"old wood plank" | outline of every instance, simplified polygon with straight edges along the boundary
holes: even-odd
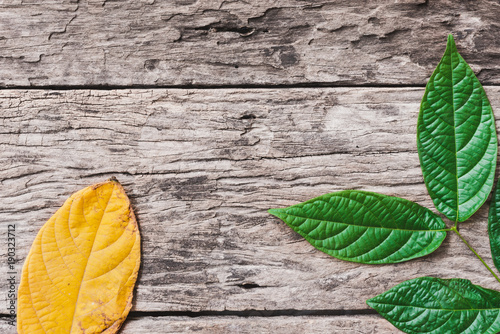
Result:
[[[300,1],[296,0],[264,1],[191,0],[159,1],[149,0],[105,1],[52,0],[46,1],[5,0],[0,2],[0,87],[57,85],[91,86],[108,85],[122,86],[139,85],[162,86],[191,85],[272,85],[305,84],[354,85],[423,85],[443,53],[447,34],[454,33],[459,50],[478,73],[481,81],[486,84],[500,84],[500,66],[498,62],[500,26],[497,19],[500,9],[498,1],[458,1],[393,0],[375,1],[353,0],[338,1],[316,0]]]
[[[18,271],[38,230],[70,194],[86,186],[115,176],[122,182],[135,207],[142,234],[143,260],[134,306],[137,311],[307,310],[366,309],[366,300],[405,280],[427,275],[445,278],[462,277],[489,288],[496,288],[496,282],[459,240],[452,234],[434,254],[421,259],[396,265],[372,266],[340,261],[316,250],[284,224],[266,213],[267,208],[291,205],[328,192],[346,189],[361,189],[400,196],[434,208],[423,183],[416,150],[415,131],[419,102],[423,93],[422,88],[378,89],[311,89],[121,90],[99,91],[0,90],[1,127],[0,134],[0,204],[1,236],[6,240],[7,224],[16,224]],[[487,206],[460,229],[475,248],[491,263],[486,228]],[[486,87],[494,109],[500,108],[500,87]],[[6,263],[6,242],[0,252],[0,263]],[[0,265],[0,277],[6,277],[7,265]],[[6,296],[6,287],[0,284],[0,295]]]
[[[309,316],[289,317],[273,317],[269,318],[255,317],[200,317],[196,318],[182,317],[129,317],[120,331],[120,334],[148,334],[152,333],[173,334],[183,333],[210,334],[216,333],[221,334],[250,334],[259,333],[280,334],[299,333],[303,334],[322,333],[369,334],[395,334],[402,333],[380,317],[369,315],[356,316],[314,317]],[[0,331],[4,334],[17,334],[16,329],[5,321],[0,320]]]
[[[163,317],[131,318],[125,324],[121,334],[138,334],[159,333],[172,334],[176,333],[219,334],[249,334],[260,333],[279,334],[300,333],[307,334],[318,333],[373,334],[377,333],[392,334],[403,333],[380,317],[369,315],[357,316],[315,317],[273,317],[269,318],[253,317],[244,318],[236,317],[203,317],[199,318],[177,317]]]
[[[17,332],[15,325],[11,325],[13,324],[7,322],[7,320],[3,319],[1,319],[0,322],[0,330],[2,333],[9,334],[16,334]],[[15,320],[13,323],[15,324]]]
[[[0,330],[2,333],[9,334],[15,334],[17,333],[15,325],[16,321],[10,318],[1,318],[0,321]]]

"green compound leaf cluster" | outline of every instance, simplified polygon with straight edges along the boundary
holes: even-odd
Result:
[[[404,199],[370,192],[349,190],[323,195],[305,202],[281,209],[272,209],[268,212],[281,219],[316,248],[339,259],[368,264],[384,264],[402,262],[430,254],[440,246],[448,232],[454,232],[474,253],[500,283],[500,279],[458,231],[458,223],[466,220],[482,206],[492,190],[497,159],[497,137],[492,109],[482,86],[469,66],[458,52],[453,38],[450,34],[444,55],[428,82],[422,101],[418,118],[417,135],[418,152],[425,184],[437,210],[443,214],[455,224],[448,229],[441,218],[428,209]],[[366,302],[395,326],[407,333],[500,333],[500,292],[486,289],[462,279],[444,279],[423,277],[401,283],[386,292]],[[491,250],[496,268],[500,271],[500,190],[498,185],[492,197],[488,222]]]

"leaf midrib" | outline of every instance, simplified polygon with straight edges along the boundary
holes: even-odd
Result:
[[[431,229],[427,230],[419,230],[403,229],[393,228],[378,226],[368,226],[355,224],[351,224],[343,222],[338,222],[334,221],[317,219],[308,217],[304,217],[292,214],[286,213],[282,213],[292,217],[306,219],[320,222],[324,222],[337,224],[341,224],[350,226],[363,227],[369,228],[384,229],[398,231],[419,232],[447,232],[452,230],[450,229],[443,229],[435,230]],[[292,225],[295,226],[297,225]]]
[[[99,232],[100,227],[110,201],[116,187],[116,186],[113,182],[113,189],[111,190],[111,194],[105,207],[103,210],[103,215],[99,223],[99,226],[96,231],[92,244],[91,250],[88,257],[86,262],[84,271],[82,275],[82,279],[79,286],[78,291],[77,299],[76,299],[74,311],[73,316],[71,322],[71,332],[73,331],[74,323],[75,325],[74,321],[79,300],[81,291],[81,288],[83,284],[86,271],[88,267],[88,263],[93,251],[94,247],[95,241]]]
[[[456,309],[438,308],[434,308],[418,306],[406,305],[398,305],[389,303],[377,302],[372,301],[371,303],[375,304],[392,306],[396,307],[417,308],[415,309],[433,310],[440,311],[455,312],[476,311],[488,311],[495,310],[500,311],[500,307],[488,308],[480,308],[460,309]]]
[[[459,190],[458,165],[458,159],[456,131],[455,99],[454,98],[455,94],[454,90],[453,71],[454,73],[452,51],[450,47],[450,57],[451,79],[452,105],[453,113],[453,136],[454,140],[455,170],[455,177],[457,189],[456,194],[456,221],[455,223],[459,221],[459,209],[460,205],[459,198]]]

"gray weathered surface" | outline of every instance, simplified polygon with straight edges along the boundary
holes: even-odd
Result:
[[[363,315],[358,317],[346,316],[320,317],[275,317],[269,318],[251,317],[247,318],[237,317],[202,317],[198,318],[180,317],[129,317],[120,331],[120,334],[176,334],[180,333],[211,334],[256,334],[287,334],[292,333],[311,334],[315,333],[334,334],[340,333],[347,334],[392,334],[403,333],[384,320],[374,315]],[[15,328],[0,319],[0,331],[4,334],[16,334]]]
[[[335,334],[339,333],[350,334],[374,334],[383,333],[390,334],[403,333],[384,320],[375,316],[364,315],[357,318],[345,316],[331,317],[279,317],[265,318],[251,317],[247,318],[229,317],[221,318],[216,317],[192,318],[182,317],[162,318],[150,318],[128,319],[124,326],[121,334],[139,334],[162,333],[166,334],[183,333],[210,334],[216,333],[221,334],[253,334],[257,333],[268,334],[313,333]]]
[[[404,197],[433,209],[422,180],[415,144],[416,115],[424,85],[444,51],[447,34],[453,33],[459,50],[485,85],[500,85],[498,1],[358,0],[280,0],[276,1],[204,0],[98,0],[0,0],[0,86],[19,89],[0,91],[0,233],[0,277],[7,278],[7,224],[16,224],[18,273],[37,231],[73,191],[116,175],[129,194],[139,220],[143,244],[143,260],[132,312],[121,333],[401,333],[380,317],[366,314],[365,300],[405,280],[425,275],[469,278],[476,284],[497,289],[498,284],[454,234],[435,253],[422,259],[396,265],[372,266],[343,262],[317,251],[279,220],[265,213],[268,208],[294,204],[324,193],[349,188],[368,190]],[[487,205],[460,228],[466,238],[491,265],[486,228]],[[486,87],[495,111],[500,107],[500,88]],[[322,88],[290,89],[290,85],[307,87],[388,86],[396,88]],[[3,316],[0,320],[0,333],[16,333]],[[7,313],[7,284],[0,284],[4,303],[0,315]],[[266,317],[258,310],[281,310],[280,316]],[[192,86],[206,89],[146,89]],[[65,90],[22,90],[27,86]],[[123,90],[88,90],[110,86]],[[258,315],[254,317],[234,317],[229,314]],[[178,316],[187,314],[204,316],[193,318]],[[213,89],[216,85],[236,89]]]
[[[6,239],[6,223],[16,224],[19,270],[37,231],[70,194],[86,186],[115,176],[122,182],[136,210],[143,240],[143,259],[133,311],[308,310],[332,310],[366,309],[366,300],[407,279],[428,275],[445,278],[462,277],[489,288],[497,288],[496,282],[467,248],[453,235],[433,255],[397,265],[371,266],[340,261],[317,251],[283,223],[266,213],[267,208],[286,206],[332,191],[353,188],[400,196],[433,208],[423,183],[416,150],[415,131],[419,103],[423,92],[422,88],[378,89],[319,89],[116,90],[106,91],[38,91],[0,90],[1,127],[0,136],[0,218],[4,225],[0,235]],[[461,228],[464,235],[490,263],[485,207]],[[500,109],[500,87],[486,87],[495,111]],[[6,263],[5,248],[1,251],[0,263]],[[5,278],[7,267],[1,265],[0,276]],[[0,285],[0,295],[6,296],[5,286]]]
[[[386,84],[423,85],[443,53],[447,34],[454,33],[460,51],[478,73],[483,84],[499,84],[500,66],[498,62],[500,27],[498,23],[499,1],[458,1],[394,0],[374,1],[352,0],[335,1],[319,0],[242,1],[214,0],[190,0],[160,1],[148,0],[106,1],[50,0],[44,1],[2,0],[0,4],[0,87],[17,86],[75,85],[79,86],[114,85],[122,86],[141,85],[159,86],[190,85],[259,85],[324,83],[334,85],[373,85]]]
[[[0,322],[0,330],[2,333],[9,334],[13,334],[17,333],[16,328],[16,327],[9,323],[7,319],[1,319]]]

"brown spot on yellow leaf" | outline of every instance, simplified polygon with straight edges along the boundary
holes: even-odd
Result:
[[[18,330],[19,334],[58,333],[101,333],[112,334],[117,332],[132,307],[132,295],[140,264],[140,237],[137,222],[130,206],[130,202],[123,189],[116,179],[112,179],[107,182],[87,187],[72,195],[56,213],[42,227],[35,240],[24,264],[18,295]]]

